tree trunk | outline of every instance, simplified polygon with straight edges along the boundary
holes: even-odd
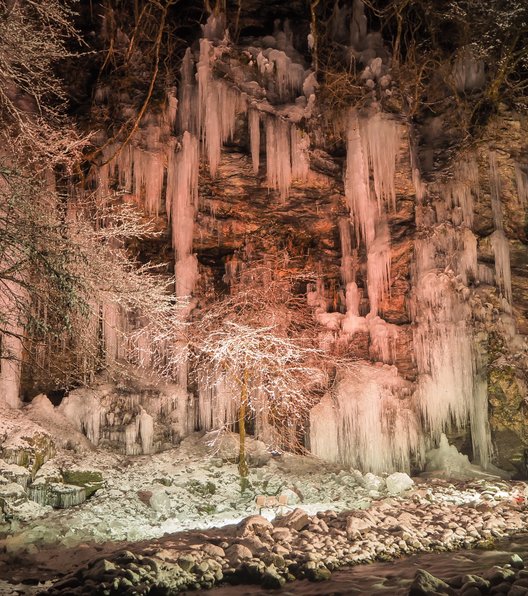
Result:
[[[238,468],[241,478],[246,478],[249,473],[248,465],[246,460],[245,443],[246,432],[245,425],[245,418],[247,410],[248,390],[248,373],[245,369],[243,380],[241,387],[241,398],[239,412],[239,459]]]

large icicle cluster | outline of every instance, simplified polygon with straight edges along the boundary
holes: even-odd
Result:
[[[487,413],[486,382],[485,366],[476,340],[469,299],[471,295],[470,285],[478,280],[477,241],[471,229],[473,218],[473,200],[478,194],[478,170],[476,160],[472,157],[456,166],[452,181],[446,184],[438,184],[431,187],[431,196],[439,198],[427,199],[427,189],[420,185],[420,197],[417,212],[418,237],[415,242],[415,256],[413,276],[413,294],[410,306],[414,327],[414,348],[418,377],[416,393],[417,403],[425,422],[424,432],[434,441],[439,441],[441,435],[446,429],[471,427],[474,458],[484,466],[489,465],[492,449]]]
[[[107,444],[128,455],[148,454],[160,450],[173,442],[186,436],[192,428],[190,424],[191,417],[189,396],[184,388],[174,385],[158,385],[155,389],[148,386],[137,390],[117,391],[110,385],[104,385],[91,389],[83,388],[72,391],[60,404],[58,411],[74,424],[94,445]]]
[[[409,408],[409,401],[404,399],[410,392],[409,386],[398,374],[394,367],[369,366],[365,364],[355,368],[353,372],[344,375],[337,384],[333,395],[328,394],[311,412],[310,436],[310,446],[312,453],[327,460],[378,473],[396,469],[410,471],[412,455],[418,463],[425,456],[423,435],[415,412]]]
[[[400,144],[401,134],[400,127],[396,122],[380,113],[376,113],[369,117],[360,117],[356,111],[352,109],[349,119],[347,141],[347,166],[345,180],[345,194],[355,230],[358,244],[364,243],[367,254],[367,279],[371,313],[375,316],[381,309],[381,303],[390,292],[390,237],[385,214],[387,209],[394,209],[396,203],[394,183],[395,166]],[[373,186],[370,182],[371,170],[373,178]]]

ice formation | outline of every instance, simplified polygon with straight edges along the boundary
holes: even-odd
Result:
[[[180,71],[179,104],[179,109],[177,115],[178,128],[181,133],[188,132],[196,134],[198,132],[197,117],[197,112],[194,108],[197,91],[194,82],[194,63],[191,48],[187,48],[182,63]]]
[[[478,166],[474,156],[466,160],[462,160],[455,168],[452,181],[446,185],[445,189],[446,197],[446,204],[447,208],[452,210],[456,207],[460,208],[462,216],[462,222],[452,222],[457,224],[464,223],[470,230],[473,226],[474,210],[473,208],[474,198],[478,198],[479,190],[479,179]]]
[[[331,461],[336,462],[339,458],[339,448],[337,432],[338,424],[338,414],[335,402],[331,394],[326,394],[316,406],[311,410],[310,417],[310,452],[326,461]]]
[[[394,470],[409,471],[412,455],[419,461],[423,454],[423,437],[416,412],[410,409],[401,398],[408,391],[406,384],[392,367],[376,367],[361,364],[353,371],[343,376],[338,382],[332,400],[328,396],[311,412],[310,441],[312,453],[325,459],[376,473]]]
[[[194,220],[198,197],[198,179],[199,161],[198,140],[186,131],[183,136],[181,151],[171,155],[168,166],[167,181],[167,213],[172,225],[172,240],[175,251],[177,296],[185,296],[191,294],[197,277],[197,264],[196,259],[192,253]]]
[[[374,240],[369,246],[367,256],[367,283],[371,314],[376,315],[382,308],[382,301],[389,295],[390,289],[390,270],[391,258],[390,235],[387,223],[384,219],[379,219]]]
[[[260,163],[260,119],[258,110],[254,109],[248,109],[248,123],[250,138],[251,155],[252,159],[253,170],[255,174],[258,174]]]
[[[236,422],[238,409],[239,396],[234,393],[231,385],[224,376],[219,376],[212,379],[210,374],[204,371],[199,378],[198,383],[199,406],[198,411],[198,421],[199,427],[205,430],[209,430],[223,428],[229,428]]]
[[[307,134],[301,130],[300,131],[296,125],[291,125],[291,162],[292,167],[291,172],[292,178],[299,181],[305,181],[308,179],[309,169],[309,158],[308,154],[309,144],[309,138]]]
[[[495,230],[491,236],[491,244],[494,252],[495,260],[495,269],[497,285],[507,300],[511,305],[512,296],[509,242],[504,232],[503,216],[502,212],[500,175],[497,164],[497,158],[495,152],[490,151],[489,155],[490,175],[490,187],[492,211]]]
[[[517,189],[517,193],[520,206],[525,209],[528,204],[528,173],[520,164],[516,163],[515,166],[515,173]]]
[[[357,266],[357,256],[355,256],[352,248],[351,231],[350,220],[347,216],[339,219],[338,225],[339,227],[341,251],[341,279],[346,288],[348,283],[353,282],[355,278]]]
[[[456,167],[454,179],[445,187],[435,188],[446,199],[437,201],[437,217],[428,221],[424,220],[419,223],[419,236],[415,243],[414,282],[413,297],[410,304],[412,317],[415,324],[413,331],[415,359],[419,375],[416,393],[417,404],[421,411],[425,422],[425,431],[433,441],[438,441],[445,429],[470,427],[475,458],[484,466],[489,465],[492,449],[487,413],[485,362],[481,357],[472,326],[468,285],[479,276],[476,239],[470,228],[472,220],[472,195],[477,192],[476,164],[471,160]],[[457,222],[453,218],[453,212],[464,204],[466,215]]]
[[[288,195],[292,180],[291,157],[290,143],[291,139],[290,127],[289,123],[279,118],[272,116],[268,116],[266,120],[266,149],[267,171],[267,179],[269,188],[278,190],[281,198],[285,199]]]

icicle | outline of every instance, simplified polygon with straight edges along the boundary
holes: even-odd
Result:
[[[133,154],[134,187],[136,198],[143,196],[145,201],[143,203],[146,213],[158,216],[161,209],[162,194],[164,175],[164,162],[163,155],[158,152],[148,151],[144,150],[139,147],[133,147]]]
[[[483,61],[475,58],[469,48],[464,48],[455,61],[452,74],[456,89],[460,92],[471,91],[482,88],[485,83],[485,66]]]
[[[117,361],[120,356],[120,319],[119,306],[114,303],[103,303],[102,314],[104,345],[105,360],[107,364],[111,364]]]
[[[209,87],[211,76],[212,46],[208,39],[200,39],[200,56],[197,65],[198,95],[198,126],[201,134],[203,134],[205,123],[204,119],[207,108],[207,103],[209,92]]]
[[[172,223],[172,238],[177,260],[190,254],[192,250],[194,217],[198,196],[198,173],[199,165],[198,140],[187,132],[183,135],[181,151],[175,154],[170,152],[167,179],[167,211]]]
[[[462,221],[470,230],[473,226],[474,215],[473,200],[473,196],[478,197],[479,187],[479,183],[478,166],[476,160],[473,158],[467,161],[462,161],[455,169],[453,177],[453,181],[446,186],[447,200],[447,207],[451,209],[458,206],[462,212]]]
[[[465,285],[468,285],[471,280],[478,280],[477,247],[477,238],[471,231],[469,228],[464,228],[460,233],[460,240],[462,240],[462,246],[459,247],[459,255],[456,264],[458,274],[460,274]]]
[[[525,209],[528,203],[528,173],[523,170],[522,166],[516,163],[515,166],[515,173],[517,189],[517,194],[520,206]]]
[[[394,363],[397,357],[396,348],[399,332],[398,326],[386,322],[378,316],[373,316],[369,314],[366,319],[370,336],[370,355],[372,359],[386,363]]]
[[[204,371],[198,381],[198,393],[199,397],[198,408],[198,424],[201,429],[206,430],[221,429],[226,427],[231,427],[235,422],[237,418],[238,403],[239,399],[237,394],[232,390],[231,386],[226,380],[224,376],[215,377]]]
[[[125,455],[137,455],[137,447],[136,443],[138,432],[137,424],[135,421],[125,426]]]
[[[168,89],[166,97],[166,106],[164,112],[164,118],[168,126],[168,132],[171,133],[175,126],[177,121],[178,104],[177,91],[175,87]]]
[[[268,187],[272,189],[277,189],[281,198],[283,199],[287,198],[291,184],[291,179],[292,175],[291,168],[290,137],[290,127],[289,123],[279,118],[268,116],[266,120],[266,145],[267,175]]]
[[[259,112],[255,109],[250,109],[248,113],[248,123],[250,139],[251,153],[253,169],[256,176],[258,174],[260,162],[260,121]]]
[[[219,41],[223,38],[226,31],[226,21],[225,16],[222,12],[217,14],[211,14],[208,18],[206,24],[202,26],[203,37],[209,40],[215,41]]]
[[[326,461],[335,462],[339,462],[339,448],[336,430],[338,423],[336,410],[336,406],[330,394],[326,394],[321,400],[310,412],[310,450],[312,454]]]
[[[392,367],[373,367],[359,364],[355,369],[340,379],[335,390],[335,412],[331,399],[327,396],[311,412],[310,443],[312,452],[331,461],[338,461],[346,465],[377,473],[388,472],[396,470],[409,471],[412,454],[421,461],[425,450],[416,414],[405,407],[404,402],[401,398],[407,390],[403,381],[398,377],[396,369]]]
[[[490,188],[492,211],[495,229],[496,230],[503,230],[503,223],[501,199],[501,191],[500,176],[497,165],[496,153],[490,150],[489,155],[490,177]]]
[[[362,0],[353,0],[352,16],[350,22],[350,44],[353,48],[358,50],[363,48],[364,43],[367,33],[367,18],[364,12],[364,5]]]
[[[291,148],[292,178],[299,181],[305,181],[308,179],[309,169],[309,157],[308,153],[309,145],[309,138],[307,134],[300,130],[293,124],[291,127]]]
[[[203,118],[204,118],[204,129],[205,145],[211,174],[212,178],[216,175],[220,159],[222,145],[233,136],[235,124],[238,99],[238,94],[223,81],[209,81],[208,86]]]
[[[367,283],[370,305],[370,311],[374,316],[380,311],[382,301],[389,295],[390,289],[390,270],[391,260],[390,233],[386,221],[381,220],[378,224],[375,238],[368,249],[367,260]]]
[[[273,64],[277,94],[282,101],[286,101],[293,95],[297,95],[302,89],[305,77],[304,69],[302,65],[295,62],[283,51],[276,49],[266,50],[265,55],[269,63]],[[261,60],[261,72],[267,72],[266,64]]]
[[[180,297],[189,296],[193,293],[199,275],[198,268],[198,261],[195,255],[190,254],[177,260],[175,264],[176,291],[176,295]]]
[[[22,343],[18,336],[10,335],[9,332],[20,333],[24,331],[17,325],[4,325],[7,332],[0,335],[1,356],[0,381],[0,401],[13,408],[19,408],[22,404],[20,397],[20,380],[23,351]],[[6,301],[2,299],[2,304]],[[9,312],[4,310],[2,312]]]
[[[512,298],[510,256],[509,243],[504,231],[502,211],[501,196],[500,174],[497,166],[496,153],[491,150],[489,154],[490,176],[490,186],[492,209],[495,230],[491,236],[491,244],[494,252],[496,279],[499,288],[504,295],[509,304],[511,304]]]
[[[338,223],[339,227],[341,250],[341,277],[342,281],[345,286],[349,283],[354,281],[355,279],[357,267],[357,258],[354,254],[352,248],[350,220],[347,216],[339,219]]]
[[[512,298],[511,273],[510,262],[510,254],[509,243],[507,238],[502,230],[498,229],[490,235],[491,243],[494,252],[496,279],[498,287],[504,295],[509,304],[511,304]]]
[[[355,227],[358,244],[361,236],[368,247],[375,237],[375,229],[376,207],[370,196],[369,180],[368,159],[361,136],[359,119],[356,111],[351,111],[349,118],[347,137],[347,155],[345,181],[345,194]]]
[[[182,63],[180,72],[181,76],[179,104],[179,109],[177,115],[179,131],[183,133],[187,131],[191,133],[197,134],[197,119],[198,111],[196,108],[196,91],[194,73],[194,67],[191,49],[187,47]]]
[[[362,136],[365,140],[368,153],[369,162],[372,168],[374,181],[374,189],[378,204],[378,209],[381,214],[384,205],[396,209],[395,176],[395,167],[401,139],[400,126],[393,120],[378,112],[372,117],[361,121],[362,129]]]
[[[92,443],[96,446],[98,445],[100,438],[101,418],[105,415],[100,402],[96,397],[96,393],[89,390],[80,389],[73,392],[66,396],[58,407],[58,411],[71,421],[79,431],[83,432]]]

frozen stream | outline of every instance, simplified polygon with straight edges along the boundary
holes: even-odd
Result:
[[[316,584],[303,579],[286,585],[279,593],[284,595],[293,594],[301,596],[346,596],[383,594],[390,595],[407,595],[417,569],[424,569],[436,577],[447,579],[466,574],[479,575],[494,566],[508,564],[513,553],[518,554],[525,562],[528,558],[528,534],[520,534],[511,539],[500,541],[494,550],[473,549],[454,552],[440,552],[415,555],[387,562],[375,562],[334,571],[330,580]],[[269,596],[270,591],[257,586],[242,585],[220,587],[212,590],[187,592],[187,596],[198,594],[214,596]]]

